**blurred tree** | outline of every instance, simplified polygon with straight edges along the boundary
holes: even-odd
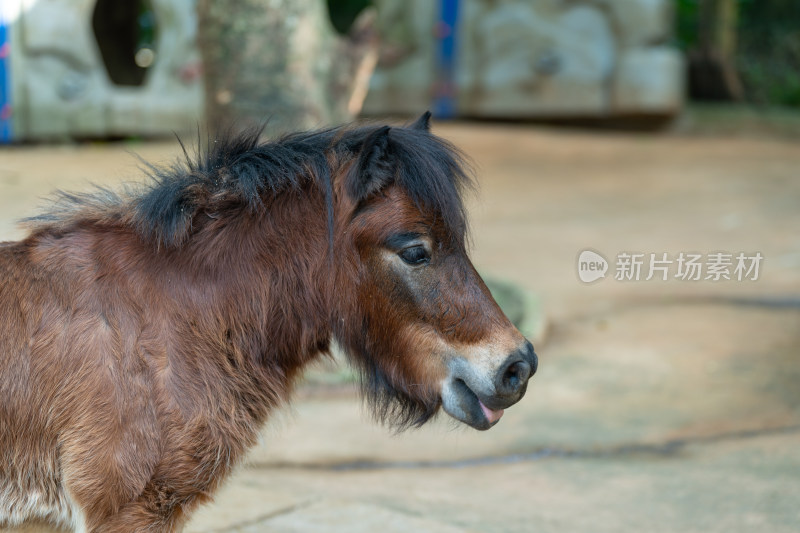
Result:
[[[690,72],[690,93],[696,98],[710,100],[742,100],[743,92],[736,66],[736,53],[738,18],[738,0],[699,0],[697,15],[697,34],[695,45],[689,52]]]
[[[348,37],[343,38],[337,35],[330,22],[325,0],[198,0],[199,46],[203,58],[206,95],[206,120],[212,129],[233,123],[238,127],[268,121],[268,130],[273,133],[321,126],[349,121],[360,109],[377,56],[377,45],[373,30],[374,13],[364,12],[354,24]]]
[[[800,0],[740,0],[740,24],[738,50],[738,67],[749,101],[760,104],[774,104],[800,107]]]
[[[734,88],[735,95],[757,104],[800,106],[800,0],[728,0],[728,6],[705,0],[677,0],[677,35],[680,46],[686,51],[690,64],[690,89],[692,97],[700,99],[729,99],[731,95],[730,86]],[[713,51],[716,47],[722,51],[726,66],[721,68]]]

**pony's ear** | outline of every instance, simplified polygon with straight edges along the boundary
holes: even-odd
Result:
[[[430,124],[431,112],[426,110],[416,121],[410,125],[410,128],[413,129],[425,131],[430,131]]]
[[[380,190],[393,180],[395,171],[389,136],[391,128],[387,126],[383,126],[372,133],[365,139],[355,168],[347,187],[349,195],[358,202]]]

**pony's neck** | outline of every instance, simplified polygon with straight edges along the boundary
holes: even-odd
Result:
[[[287,191],[266,200],[263,208],[255,212],[244,209],[224,214],[199,215],[207,217],[179,250],[169,253],[184,282],[190,284],[187,304],[228,329],[237,332],[240,348],[260,364],[274,370],[278,369],[289,379],[306,363],[321,352],[327,351],[331,328],[330,281],[333,277],[329,255],[329,242],[324,195],[311,184],[298,189]]]

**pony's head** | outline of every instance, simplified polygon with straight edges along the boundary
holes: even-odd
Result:
[[[299,133],[262,145],[258,130],[221,137],[186,163],[167,168],[151,167],[153,181],[142,191],[117,196],[105,190],[87,195],[63,194],[59,205],[28,223],[60,232],[82,223],[133,226],[150,249],[163,251],[164,256],[180,257],[176,250],[186,249],[186,272],[200,267],[215,279],[239,279],[238,288],[248,294],[253,290],[240,280],[250,280],[254,270],[249,262],[254,257],[271,265],[270,274],[257,281],[275,285],[263,297],[280,298],[280,316],[269,320],[271,349],[280,343],[299,368],[303,362],[299,352],[324,350],[331,333],[361,371],[366,397],[380,418],[401,427],[423,424],[442,407],[451,416],[473,427],[486,430],[499,420],[502,410],[520,400],[538,364],[533,348],[502,312],[471,263],[466,250],[467,226],[462,194],[472,183],[461,153],[448,142],[430,133],[427,113],[409,127],[363,126]],[[254,311],[256,321],[270,316],[276,307],[266,300],[262,312],[231,306],[232,321]],[[233,250],[221,245],[246,242],[245,233],[260,244],[239,245]],[[308,329],[307,333],[288,333],[288,326]]]
[[[427,112],[409,128],[364,128],[350,133],[353,157],[333,176],[338,216],[334,252],[337,256],[334,334],[361,370],[365,395],[381,419],[402,427],[423,424],[441,407],[454,418],[478,429],[487,430],[497,422],[505,409],[521,399],[538,364],[532,346],[502,312],[469,259],[466,248],[467,227],[461,194],[471,183],[459,152],[449,143],[429,133]]]

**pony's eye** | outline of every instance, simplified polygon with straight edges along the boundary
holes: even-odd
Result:
[[[414,246],[402,250],[398,254],[403,261],[411,265],[419,265],[428,263],[430,261],[430,257],[424,246]]]

